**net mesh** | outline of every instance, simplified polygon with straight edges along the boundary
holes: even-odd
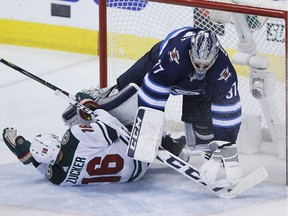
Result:
[[[164,38],[167,34],[176,29],[186,26],[196,26],[216,32],[222,45],[228,53],[230,58],[237,52],[239,40],[239,36],[232,19],[227,21],[228,14],[224,11],[208,10],[204,8],[198,8],[145,1],[127,0],[125,6],[123,1],[113,1],[114,4],[110,3],[107,12],[108,52],[108,82],[110,86],[116,83],[116,78],[125,71],[138,59],[144,54],[157,42]],[[269,97],[269,101],[273,104],[273,110],[276,114],[278,120],[277,124],[285,125],[286,118],[285,103],[286,105],[285,80],[285,62],[286,56],[285,23],[284,19],[258,16],[254,14],[247,14],[246,19],[256,45],[257,55],[268,58],[269,64],[267,69],[275,78],[275,91],[273,96]],[[241,65],[234,64],[239,80],[239,89],[244,115],[256,115],[260,117],[263,131],[267,131],[267,123],[264,117],[260,102],[251,95],[249,84],[249,67]],[[171,96],[166,107],[166,124],[167,130],[174,131],[183,131],[183,125],[180,120],[181,118],[181,96]],[[227,15],[225,24],[213,21],[211,21],[211,12],[216,12],[222,18]],[[268,5],[267,1],[263,1],[257,5]],[[272,139],[268,132],[265,139]],[[244,3],[239,1],[233,1],[237,4]],[[246,5],[251,3],[245,1]]]

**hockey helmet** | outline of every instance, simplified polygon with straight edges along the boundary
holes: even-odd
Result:
[[[203,80],[204,79],[207,72],[212,66],[216,60],[218,56],[218,52],[219,50],[220,44],[215,33],[210,31],[201,30],[191,36],[191,50],[189,50],[190,59],[195,71],[196,78],[199,80]]]
[[[32,142],[31,141],[30,151],[33,157],[37,162],[42,163],[54,165],[61,147],[61,143],[58,139],[58,137],[52,134],[41,134],[36,136]]]

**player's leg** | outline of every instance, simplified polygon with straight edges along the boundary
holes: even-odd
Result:
[[[176,139],[169,136],[170,135],[165,135],[162,140],[161,146],[165,149],[184,160],[188,161],[191,154],[191,149],[195,150],[195,145],[203,144],[207,144],[213,140],[212,123],[209,105],[210,104],[206,105],[208,100],[206,100],[200,97],[190,96],[183,96],[182,119],[185,124],[185,136],[182,136]],[[202,145],[200,148],[202,149]]]
[[[214,138],[212,125],[212,121],[210,107],[210,103],[208,98],[196,96],[189,96],[183,95],[182,114],[182,120],[185,124],[185,131],[186,145],[183,149],[179,156],[184,160],[187,161],[189,160],[189,156],[191,153],[191,149],[196,150],[197,148],[201,149],[207,147],[200,144],[207,144],[213,140]]]
[[[138,107],[137,98],[137,92],[140,87],[132,83],[119,92],[114,90],[113,94],[106,94],[106,91],[104,96],[93,97],[93,93],[89,92],[85,93],[81,93],[82,97],[82,101],[86,97],[90,99],[92,95],[93,100],[103,109],[107,111],[112,115],[118,119],[121,123],[128,127],[132,125],[134,121],[135,115]],[[75,108],[71,105],[63,112],[62,117],[63,121],[70,127],[76,124],[85,124],[85,120],[79,117]]]
[[[211,104],[208,98],[195,96],[189,96],[183,95],[182,117],[182,121],[185,122],[185,133],[186,137],[187,145],[190,146],[201,144],[207,144],[214,139],[212,123],[211,110],[210,111]]]
[[[143,56],[138,60],[137,60],[135,64],[131,66],[128,70],[117,78],[117,86],[118,90],[122,90],[124,88],[130,84],[128,83],[134,83],[138,85],[140,87],[146,74],[156,63],[156,62],[160,47],[160,42],[156,44],[155,44],[152,49]]]
[[[224,141],[214,140],[213,129],[209,100],[208,98],[204,98],[188,96],[183,96],[183,112],[182,119],[185,123],[185,133],[188,148],[195,147],[199,147],[207,144],[208,150],[206,153],[206,157],[207,161],[201,167],[201,178],[209,185],[215,187],[217,186],[222,187],[227,187],[236,184],[242,176],[242,171],[238,159],[238,151],[235,143]],[[183,157],[183,153],[186,147],[182,151],[179,157]]]
[[[179,156],[183,148],[185,147],[186,143],[185,136],[182,136],[178,138],[173,138],[168,134],[164,133],[162,139],[161,146],[166,150],[170,152],[176,156]]]

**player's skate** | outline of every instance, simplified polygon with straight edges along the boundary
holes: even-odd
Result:
[[[186,144],[185,137],[186,136],[182,136],[176,139],[172,138],[169,134],[165,134],[162,139],[161,146],[166,150],[170,152],[176,156],[179,156],[182,150]]]

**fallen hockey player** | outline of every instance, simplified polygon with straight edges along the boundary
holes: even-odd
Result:
[[[32,164],[40,173],[44,174],[49,181],[55,184],[63,186],[76,185],[85,185],[95,183],[112,182],[116,183],[136,181],[144,175],[148,167],[148,163],[134,160],[126,155],[128,141],[128,137],[122,137],[118,132],[101,121],[101,119],[118,126],[125,130],[127,130],[123,124],[104,110],[97,108],[94,112],[98,117],[85,124],[76,124],[70,127],[60,141],[57,136],[50,134],[41,134],[36,136],[31,142],[27,140],[22,136],[17,134],[17,130],[13,128],[7,128],[3,130],[3,140],[8,147],[24,165]],[[80,115],[84,115],[82,112]]]

